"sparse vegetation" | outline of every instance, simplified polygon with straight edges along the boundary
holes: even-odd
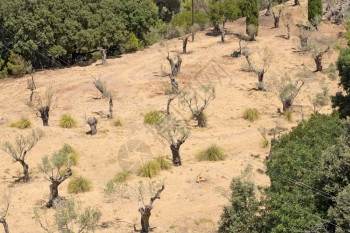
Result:
[[[92,186],[92,182],[88,179],[80,175],[78,176],[72,177],[72,178],[68,184],[68,193],[74,193],[74,194],[87,192],[91,190]]]
[[[64,158],[66,162],[64,163],[67,164],[69,159],[71,165],[76,166],[78,164],[79,158],[79,153],[72,147],[69,144],[65,143],[62,148],[57,152],[60,153],[61,153]]]
[[[170,162],[166,159],[167,158],[163,156],[159,156],[154,159],[159,165],[161,170],[167,170],[171,169],[172,165],[171,162]]]
[[[252,122],[253,122],[259,119],[260,117],[260,113],[258,109],[254,108],[248,108],[244,110],[243,114],[243,118]]]
[[[25,117],[23,117],[19,120],[14,122],[12,122],[8,125],[11,127],[14,127],[20,129],[24,129],[29,128],[33,125],[32,124],[29,118]]]
[[[159,163],[155,160],[150,160],[152,161],[148,161],[141,165],[141,166],[138,170],[138,175],[143,176],[141,177],[146,177],[151,178],[155,176],[160,173],[161,168]]]
[[[113,125],[117,127],[120,126],[122,126],[122,123],[120,119],[117,119],[113,121]]]
[[[154,110],[151,111],[147,113],[146,114],[144,118],[144,122],[145,124],[154,125],[159,124],[164,120],[164,116],[161,112]]]
[[[77,126],[77,121],[73,117],[68,114],[63,114],[60,121],[60,127],[65,128],[72,128]]]
[[[283,112],[283,114],[286,118],[287,120],[291,122],[293,119],[293,112],[291,110],[287,110]]]
[[[197,153],[196,155],[196,159],[199,161],[218,161],[225,160],[227,156],[227,155],[224,151],[224,149],[217,145],[214,144],[212,145],[206,149]]]
[[[123,170],[119,172],[116,175],[114,180],[117,182],[124,182],[130,177],[131,173],[129,170]]]

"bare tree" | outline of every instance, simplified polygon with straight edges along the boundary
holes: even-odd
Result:
[[[36,86],[33,75],[31,73],[30,76],[31,74],[31,79],[28,78],[27,81],[27,90],[28,88],[31,92],[29,100],[29,103],[32,104],[32,103],[34,92],[36,88]]]
[[[323,55],[329,52],[331,52],[331,47],[333,44],[334,43],[332,38],[317,37],[310,42],[311,46],[312,56],[314,60],[316,65],[316,69],[315,72],[318,72],[323,71],[322,61],[323,57]]]
[[[251,56],[252,52],[250,48],[248,48],[247,43],[245,43],[242,48],[242,55],[246,58],[248,65],[248,72],[255,72],[255,70],[252,64],[250,58],[250,54]]]
[[[178,82],[176,80],[177,75],[180,73],[182,61],[181,57],[178,54],[177,57],[177,62],[175,63],[173,59],[169,57],[169,53],[168,52],[167,60],[168,60],[171,67],[171,74],[169,74],[169,76],[171,83],[173,92],[177,92],[178,90]]]
[[[290,38],[290,28],[293,23],[293,21],[292,14],[290,12],[286,12],[286,13],[282,15],[284,24],[287,29],[287,34],[286,39],[289,40]]]
[[[282,4],[281,6],[277,6],[273,8],[275,9],[272,9],[272,13],[274,20],[274,27],[277,28],[279,27],[280,18],[283,10],[284,8],[284,7]],[[276,11],[277,13],[274,12]]]
[[[169,143],[172,154],[172,158],[174,166],[181,166],[180,148],[182,144],[186,141],[190,134],[189,130],[179,125],[175,118],[171,117],[172,116],[167,116],[164,121],[159,122],[159,123],[154,125],[157,131],[157,133],[160,137],[164,139]]]
[[[88,118],[87,123],[87,125],[88,123],[91,129],[88,133],[88,134],[95,135],[97,132],[97,126],[98,120],[94,117],[90,117],[92,118]]]
[[[0,222],[3,226],[4,230],[5,233],[9,233],[9,228],[6,220],[6,216],[7,216],[10,204],[10,197],[8,193],[4,193],[3,200],[5,203],[5,207],[4,209],[0,211]]]
[[[162,186],[153,197],[150,198],[150,201],[148,205],[144,205],[143,200],[144,199],[140,197],[138,200],[138,210],[141,214],[141,224],[142,228],[141,232],[144,233],[151,231],[149,224],[149,219],[151,215],[151,211],[153,208],[153,203],[156,199],[160,199],[160,195],[162,191],[163,191],[165,187],[164,184]]]
[[[271,15],[272,1],[273,0],[268,0],[267,10],[266,11],[265,16],[270,16]]]
[[[36,94],[35,100],[33,106],[32,106],[34,110],[38,111],[42,120],[43,124],[43,126],[48,126],[50,110],[51,112],[53,105],[56,100],[56,99],[52,90],[52,87],[48,87],[46,90],[45,94],[41,96],[37,96]]]
[[[47,209],[52,207],[56,208],[59,204],[61,200],[58,193],[58,186],[68,178],[72,175],[70,159],[61,152],[54,152],[50,159],[48,156],[43,156],[41,164],[38,164],[38,169],[44,174],[46,179],[50,182],[50,195],[49,200],[46,205]],[[62,168],[65,167],[65,169]]]
[[[41,138],[43,136],[43,132],[39,129],[33,129],[31,133],[29,135],[25,136],[21,135],[17,136],[14,143],[11,143],[7,141],[1,146],[1,150],[3,151],[12,157],[14,163],[18,162],[22,165],[23,169],[23,175],[24,173],[23,181],[27,183],[30,179],[29,172],[29,166],[25,161],[27,156],[29,152],[36,144]]]
[[[195,24],[190,27],[184,26],[176,26],[176,30],[180,35],[181,38],[183,42],[183,54],[186,54],[187,52],[187,48],[188,40],[191,35],[193,35],[200,30],[200,26],[197,24]]]
[[[204,111],[209,105],[210,102],[215,99],[215,88],[210,84],[206,84],[208,85],[202,85],[200,89],[202,95],[199,95],[198,91],[196,90],[186,90],[182,91],[181,95],[181,99],[184,104],[188,106],[192,114],[193,118],[197,120],[197,125],[200,127],[206,127],[207,123],[207,120]],[[202,104],[199,103],[202,102]]]
[[[263,67],[261,70],[257,71],[258,79],[258,90],[264,91],[268,91],[267,90],[264,83],[264,76],[266,73],[272,61],[274,55],[273,54],[272,50],[267,47],[265,47],[263,51],[263,55],[262,57],[263,63]]]
[[[283,105],[283,112],[287,111],[291,111],[293,106],[293,103],[295,99],[299,93],[301,89],[304,84],[304,82],[300,80],[297,80],[294,85],[291,80],[288,76],[286,76],[282,78],[280,87],[279,88],[279,97]]]

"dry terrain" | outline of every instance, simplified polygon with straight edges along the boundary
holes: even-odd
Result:
[[[216,99],[211,103],[206,111],[208,118],[208,127],[203,129],[195,126],[196,122],[191,120],[189,111],[174,101],[171,111],[187,120],[187,125],[191,130],[191,135],[181,148],[182,166],[173,168],[169,171],[163,171],[153,180],[165,180],[165,187],[160,200],[155,201],[150,222],[155,232],[215,232],[222,208],[229,201],[217,190],[228,189],[231,179],[236,176],[250,163],[253,167],[253,175],[251,179],[258,185],[269,185],[268,177],[257,172],[258,168],[264,170],[264,160],[270,148],[261,148],[262,137],[258,129],[262,127],[270,130],[278,123],[289,129],[297,124],[301,119],[300,105],[307,118],[313,111],[309,97],[321,91],[322,79],[332,95],[339,90],[338,85],[339,79],[332,81],[323,73],[312,74],[308,77],[297,77],[302,70],[314,71],[315,65],[310,52],[302,53],[296,27],[292,26],[292,36],[290,40],[285,40],[286,29],[281,21],[280,28],[273,28],[273,18],[264,16],[261,11],[259,34],[256,41],[248,43],[253,52],[252,61],[257,68],[262,67],[261,52],[266,46],[273,50],[274,57],[266,76],[266,82],[270,88],[270,92],[259,92],[254,90],[257,84],[257,75],[243,71],[246,65],[245,57],[233,58],[229,55],[238,48],[238,40],[228,34],[226,43],[221,43],[220,38],[205,35],[209,30],[197,33],[194,42],[189,43],[188,48],[189,53],[182,55],[183,65],[179,79],[180,89],[190,82],[195,86],[209,81],[216,86]],[[30,152],[27,161],[30,167],[31,181],[27,183],[15,183],[12,177],[21,174],[22,169],[19,163],[13,164],[9,156],[0,151],[0,191],[10,190],[12,200],[7,218],[11,233],[35,233],[43,231],[34,219],[34,208],[42,208],[47,200],[49,192],[49,183],[37,169],[37,165],[44,155],[49,155],[61,148],[64,143],[68,143],[80,152],[80,163],[72,170],[89,178],[93,184],[92,191],[72,196],[83,204],[97,206],[103,213],[101,221],[104,227],[100,226],[96,232],[134,232],[134,224],[140,230],[140,215],[137,210],[137,200],[133,198],[106,197],[102,191],[107,183],[121,168],[118,158],[120,148],[124,145],[131,147],[135,144],[143,143],[148,145],[153,156],[162,155],[171,157],[169,146],[159,139],[151,128],[143,123],[143,117],[150,110],[165,110],[168,96],[164,94],[164,86],[170,83],[169,78],[162,77],[161,66],[168,72],[167,51],[173,58],[182,48],[182,42],[178,39],[172,39],[135,53],[123,55],[121,58],[109,59],[105,66],[99,65],[100,61],[85,67],[74,67],[36,72],[34,75],[38,88],[35,93],[43,93],[46,87],[51,86],[58,98],[50,118],[49,127],[42,127],[41,119],[26,104],[30,94],[26,87],[27,77],[0,80],[0,115],[4,118],[0,127],[0,142],[13,141],[16,135],[29,133],[31,129],[23,130],[8,127],[8,123],[25,116],[30,118],[34,126],[42,129],[46,134]],[[273,80],[280,77],[286,73],[294,79],[300,78],[304,80],[305,84],[295,103],[292,123],[276,111],[283,106],[273,88]],[[120,128],[113,126],[112,121],[96,113],[101,111],[107,114],[108,100],[99,98],[100,94],[93,85],[93,77],[101,78],[113,92],[115,96],[114,105],[116,117],[120,118],[123,124]],[[214,143],[223,146],[229,155],[224,162],[197,162],[194,157],[196,152]],[[314,34],[336,37],[344,28],[324,22]],[[63,113],[69,113],[78,120],[78,127],[71,129],[59,128],[59,119]],[[293,12],[295,23],[306,23],[306,0],[300,6],[287,8]],[[242,112],[248,107],[258,108],[261,113],[261,118],[253,123],[242,118]],[[94,116],[98,118],[98,134],[94,136],[85,134],[89,129],[85,119]],[[245,32],[245,18],[227,24],[228,31],[240,33]],[[339,52],[335,51],[330,55],[324,55],[324,68],[335,62]],[[61,196],[69,198],[66,181],[59,188]],[[139,180],[143,179],[134,174],[128,182],[130,187],[134,187]],[[139,161],[140,151],[130,151],[130,161]],[[196,179],[199,174],[205,177],[205,182],[197,183]],[[321,109],[321,113],[330,113],[331,109],[330,105]],[[50,219],[55,210],[49,209],[46,218]],[[181,112],[180,116],[175,110]]]

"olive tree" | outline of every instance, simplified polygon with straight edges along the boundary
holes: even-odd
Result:
[[[8,154],[12,158],[14,163],[18,162],[22,165],[23,169],[23,175],[24,173],[23,181],[27,183],[30,179],[29,172],[29,166],[26,161],[27,156],[30,151],[37,143],[42,137],[43,136],[43,132],[39,129],[33,129],[29,135],[25,136],[21,135],[17,136],[14,143],[10,143],[9,140],[2,144],[1,149],[3,151]]]
[[[54,103],[56,100],[55,95],[54,97],[54,92],[52,91],[52,87],[48,87],[43,95],[36,95],[34,100],[34,104],[32,106],[33,109],[39,113],[43,123],[43,126],[49,126],[49,115],[51,110],[52,110]]]
[[[254,68],[250,59],[250,55],[254,52],[249,48],[248,47],[246,42],[240,49],[241,49],[241,54],[245,57],[248,64],[248,72],[255,72],[255,68]]]
[[[65,155],[63,151],[59,151],[53,153],[49,159],[49,156],[45,156],[42,158],[42,162],[38,165],[38,169],[44,174],[46,179],[50,182],[50,195],[49,200],[46,205],[47,209],[52,207],[56,208],[62,200],[59,196],[58,189],[59,185],[72,175],[71,166],[71,162],[69,157]]]
[[[286,13],[282,15],[283,22],[285,26],[287,29],[287,34],[286,39],[289,40],[290,38],[290,28],[293,23],[293,18],[291,13],[290,12],[286,12]]]
[[[318,93],[316,93],[314,97],[311,99],[312,107],[313,105],[314,114],[316,114],[320,109],[321,111],[322,107],[327,106],[330,100],[329,94],[329,90],[325,85],[322,89],[322,92]]]
[[[267,47],[266,46],[263,50],[262,59],[263,63],[263,67],[261,70],[257,71],[258,79],[258,90],[263,91],[267,91],[267,90],[264,83],[264,76],[266,73],[272,61],[274,55],[273,54],[272,50]]]
[[[315,72],[319,72],[323,71],[322,61],[324,53],[325,54],[331,52],[332,48],[333,40],[332,38],[316,37],[310,42],[312,54],[316,67],[316,68]]]
[[[109,114],[107,116],[108,119],[112,119],[113,117],[113,96],[111,92],[111,91],[108,90],[106,84],[99,79],[94,78],[94,79],[93,83],[97,90],[100,92],[103,99],[105,98],[109,98]]]
[[[180,148],[182,144],[186,141],[190,134],[190,131],[186,128],[182,126],[179,125],[175,118],[172,117],[168,115],[161,121],[157,122],[154,126],[156,130],[158,135],[163,139],[169,143],[171,152],[172,152],[172,159],[174,166],[181,166]]]
[[[173,92],[177,92],[178,90],[178,82],[176,80],[177,75],[179,74],[181,69],[182,59],[178,54],[177,56],[177,60],[175,63],[174,61],[171,57],[170,59],[169,52],[167,58],[167,59],[169,62],[171,69],[171,73],[168,75],[170,79]]]
[[[200,30],[200,26],[197,24],[195,24],[190,27],[184,26],[177,26],[175,27],[176,31],[180,34],[180,39],[181,37],[183,43],[182,49],[183,47],[183,54],[186,54],[187,52],[187,48],[188,40],[191,35],[193,35]]]
[[[9,193],[4,192],[3,195],[2,201],[4,202],[4,208],[0,209],[0,222],[3,226],[4,230],[5,233],[9,233],[9,228],[6,220],[6,216],[7,216],[10,204],[10,197]]]
[[[302,80],[297,80],[294,84],[292,81],[288,76],[284,76],[281,80],[281,84],[279,87],[279,97],[283,105],[283,112],[287,111],[291,111],[293,106],[294,101],[298,95],[304,83]]]
[[[190,88],[183,90],[180,96],[180,98],[183,104],[187,105],[190,110],[192,114],[193,118],[197,120],[197,126],[202,127],[206,127],[207,123],[207,119],[204,113],[204,111],[215,98],[215,88],[210,84],[206,84],[208,85],[203,85],[198,89],[197,90]]]

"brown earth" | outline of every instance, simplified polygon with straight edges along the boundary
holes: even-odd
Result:
[[[170,150],[168,145],[158,139],[151,128],[143,124],[143,116],[150,110],[165,110],[168,96],[164,95],[164,85],[170,82],[168,78],[161,75],[161,65],[168,71],[169,67],[166,58],[168,50],[173,57],[183,48],[180,39],[173,39],[152,46],[142,51],[124,55],[120,58],[110,59],[105,66],[98,65],[101,61],[86,67],[77,67],[41,71],[34,74],[38,88],[36,93],[44,93],[46,86],[52,86],[58,99],[50,117],[49,127],[42,128],[41,119],[26,105],[29,95],[26,85],[27,77],[0,80],[0,114],[4,119],[0,128],[1,132],[0,143],[8,140],[13,141],[17,134],[28,134],[30,130],[21,130],[9,127],[8,123],[16,120],[23,116],[28,116],[35,126],[43,129],[45,136],[30,152],[27,160],[32,178],[29,183],[15,183],[12,177],[22,173],[21,166],[17,163],[13,164],[10,157],[1,152],[0,177],[0,190],[10,190],[12,200],[7,218],[11,232],[22,233],[44,232],[34,220],[34,208],[42,208],[49,195],[49,183],[36,167],[44,155],[49,155],[61,148],[64,143],[68,143],[80,152],[80,162],[73,170],[89,178],[93,184],[93,191],[72,196],[86,205],[97,206],[103,213],[101,221],[106,223],[106,228],[101,227],[95,232],[134,232],[133,224],[140,230],[140,215],[137,210],[137,200],[132,198],[105,197],[103,190],[107,182],[122,168],[118,159],[118,151],[123,145],[142,141],[150,147],[152,156],[163,155],[170,157]],[[264,170],[264,159],[270,148],[260,148],[262,137],[258,130],[261,126],[270,129],[276,125],[276,121],[289,129],[302,119],[299,106],[303,106],[305,117],[309,116],[313,111],[309,97],[322,91],[320,83],[323,79],[331,94],[337,93],[339,79],[332,81],[324,73],[318,73],[302,79],[306,82],[301,93],[296,99],[292,122],[288,122],[285,117],[277,113],[277,109],[282,107],[277,94],[273,89],[269,92],[259,92],[251,89],[256,87],[257,75],[243,71],[246,64],[244,57],[233,58],[229,55],[238,48],[238,41],[228,34],[226,43],[221,43],[220,38],[204,35],[208,30],[197,34],[194,42],[188,44],[189,54],[181,55],[183,59],[182,73],[178,79],[181,87],[190,82],[196,84],[207,83],[209,78],[216,88],[216,99],[211,103],[206,111],[208,118],[208,127],[203,129],[195,127],[196,122],[189,120],[188,125],[192,133],[181,149],[183,166],[174,168],[170,171],[163,171],[153,180],[165,180],[165,189],[161,195],[161,199],[155,201],[150,223],[155,232],[216,232],[222,208],[229,201],[218,192],[219,188],[228,189],[231,179],[237,176],[250,163],[253,167],[252,180],[258,185],[269,185],[269,178],[257,172],[258,168]],[[273,18],[264,16],[261,11],[259,34],[256,42],[249,42],[249,46],[254,52],[252,59],[255,66],[261,69],[262,63],[259,59],[262,50],[266,45],[274,51],[274,58],[266,77],[266,81],[272,88],[274,78],[287,74],[294,79],[300,78],[297,74],[304,69],[311,71],[316,68],[310,52],[301,53],[299,40],[296,27],[292,26],[292,36],[290,40],[283,39],[286,29],[281,21],[281,28],[273,29]],[[101,78],[114,93],[115,114],[124,124],[120,127],[113,126],[112,121],[94,113],[102,111],[107,114],[109,100],[99,99],[100,95],[92,83],[94,77]],[[223,146],[229,155],[228,159],[222,162],[197,162],[194,158],[196,152],[214,143]],[[323,22],[314,36],[331,36],[335,38],[344,27]],[[73,129],[63,129],[59,127],[59,119],[63,113],[69,113],[79,121],[78,127]],[[306,0],[298,7],[287,6],[293,14],[295,23],[306,23]],[[254,122],[243,120],[242,113],[248,107],[258,108],[261,113],[260,119]],[[99,120],[97,136],[85,135],[89,128],[85,118],[96,116]],[[245,32],[245,19],[240,19],[226,25],[230,32]],[[324,68],[335,62],[339,52],[335,51],[330,56],[324,55]],[[191,118],[188,109],[181,107],[174,101],[173,106],[187,119]],[[60,195],[68,198],[67,188],[68,180],[59,187]],[[132,189],[139,180],[146,180],[133,174],[129,184]],[[196,179],[199,174],[208,180],[202,183],[196,183]],[[139,153],[130,153],[131,161],[138,161]],[[321,109],[321,113],[331,113],[330,105]],[[52,217],[54,210],[50,209],[47,213],[48,220]]]

